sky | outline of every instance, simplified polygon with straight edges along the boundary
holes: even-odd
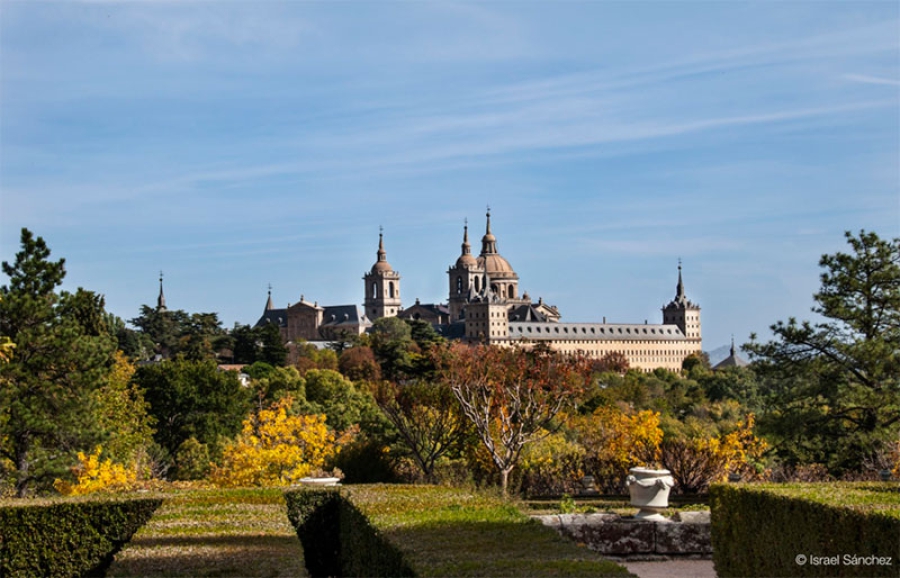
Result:
[[[156,301],[162,270],[169,309],[218,313],[225,327],[255,323],[264,309],[269,284],[277,307],[305,298],[323,305],[362,304],[364,274],[375,261],[380,226],[389,262],[400,274],[403,305],[447,301],[447,269],[458,258],[466,218],[474,251],[478,253],[488,205],[499,251],[519,273],[520,289],[559,307],[563,321],[661,322],[660,308],[674,297],[680,258],[687,295],[701,306],[704,350],[767,335],[770,324],[791,316],[811,320],[822,254],[848,250],[843,232],[874,231],[884,238],[900,236],[900,5],[896,2],[691,2],[533,1],[457,2],[1,1],[0,6],[0,259],[13,262],[23,226],[46,239],[54,258],[66,258],[66,290],[81,287],[105,294],[107,309],[127,321]]]

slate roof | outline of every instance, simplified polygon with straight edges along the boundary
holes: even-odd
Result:
[[[508,316],[510,321],[531,322],[548,322],[549,318],[535,305],[521,305],[514,308],[510,311]]]
[[[263,314],[253,327],[256,328],[263,326],[269,323],[275,323],[280,327],[287,327],[287,308],[282,308],[280,309],[266,309]]]
[[[687,338],[676,325],[646,324],[571,323],[547,322],[520,322],[510,320],[509,325],[509,339],[616,341],[638,340],[651,341],[682,341]]]
[[[354,305],[339,305],[337,306],[325,306],[322,319],[322,327],[333,327],[350,326],[357,327],[360,325],[367,326],[372,324],[358,306]]]
[[[712,369],[717,370],[732,367],[745,367],[749,365],[749,362],[737,356],[733,340],[732,343],[729,356],[714,366]]]

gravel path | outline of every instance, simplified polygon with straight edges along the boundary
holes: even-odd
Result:
[[[304,564],[302,547],[287,517],[281,490],[212,490],[187,492],[168,497],[148,523],[136,533],[133,539],[116,557],[106,576],[115,577],[152,576],[229,577],[306,577],[307,573]]]
[[[641,578],[716,578],[712,560],[676,560],[674,561],[648,562],[626,562],[622,563],[630,572]]]

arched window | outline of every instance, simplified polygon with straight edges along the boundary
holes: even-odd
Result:
[[[508,297],[509,299],[513,299],[515,296],[514,288],[511,284],[508,288]]]
[[[461,294],[463,285],[461,276],[458,276],[456,280],[456,288],[457,294]]]
[[[480,291],[480,279],[479,277],[475,277],[475,291],[478,292]]]
[[[395,295],[395,289],[394,284],[393,282],[389,282],[389,297],[394,299]]]
[[[375,299],[378,297],[377,290],[377,283],[373,283],[371,287],[371,290],[372,298]]]

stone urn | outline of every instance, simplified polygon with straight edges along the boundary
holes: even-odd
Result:
[[[629,470],[630,474],[626,480],[626,484],[629,489],[632,505],[641,508],[635,517],[636,520],[645,521],[668,521],[662,514],[668,506],[669,493],[675,482],[669,470],[658,470],[637,467]]]

